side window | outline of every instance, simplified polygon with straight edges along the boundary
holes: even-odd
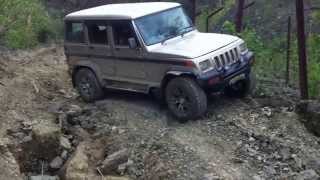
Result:
[[[129,46],[129,44],[128,39],[133,37],[136,38],[136,36],[133,30],[133,28],[131,22],[132,21],[114,21],[112,24],[113,32],[114,42],[116,46]]]
[[[67,32],[66,35],[67,36],[66,39],[68,42],[79,43],[83,43],[85,42],[84,33],[83,23],[79,22],[67,22],[66,27]]]
[[[107,45],[108,43],[107,27],[106,22],[102,21],[87,21],[86,24],[88,28],[88,32],[89,38],[90,43],[95,44],[102,44]]]

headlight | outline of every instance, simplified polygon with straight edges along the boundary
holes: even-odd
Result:
[[[213,68],[212,67],[210,60],[207,60],[203,61],[199,63],[199,68],[200,66],[201,71],[205,71],[211,69],[209,68]]]
[[[241,44],[240,43],[239,49],[240,47],[240,52],[243,53],[247,51],[248,49],[246,43],[245,42]]]

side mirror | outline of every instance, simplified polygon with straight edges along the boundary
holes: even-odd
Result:
[[[135,38],[132,37],[128,39],[130,49],[131,48],[132,49],[136,49],[138,46]]]

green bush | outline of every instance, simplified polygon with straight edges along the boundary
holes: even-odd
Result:
[[[245,40],[248,46],[255,54],[256,58],[255,71],[259,77],[264,77],[281,79],[285,79],[286,63],[286,39],[277,37],[269,40],[263,39],[258,35],[254,29],[245,29],[242,33],[238,34],[236,33],[234,24],[228,21],[226,21],[223,26],[225,32],[239,36]],[[316,98],[320,96],[320,34],[310,34],[308,37],[308,70],[309,90],[310,96]],[[295,86],[299,86],[299,70],[298,55],[297,40],[293,39],[292,43],[291,56],[291,64],[290,71],[291,85]]]
[[[310,89],[310,94],[314,96],[319,96],[320,94],[320,49],[320,35],[318,34],[312,34],[309,36],[308,43],[308,55],[309,65],[308,63],[309,72],[308,70]]]
[[[11,48],[17,49],[18,48],[28,48],[33,47],[38,44],[41,39],[43,40],[43,34],[48,35],[53,33],[55,29],[52,23],[52,21],[45,8],[40,0],[0,0],[0,39],[2,43]]]

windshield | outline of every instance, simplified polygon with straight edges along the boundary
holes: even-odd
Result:
[[[180,7],[173,9],[139,18],[135,22],[143,38],[145,43],[147,46],[163,42],[166,40],[191,31],[194,29],[191,21],[189,17],[185,14],[184,10]]]

